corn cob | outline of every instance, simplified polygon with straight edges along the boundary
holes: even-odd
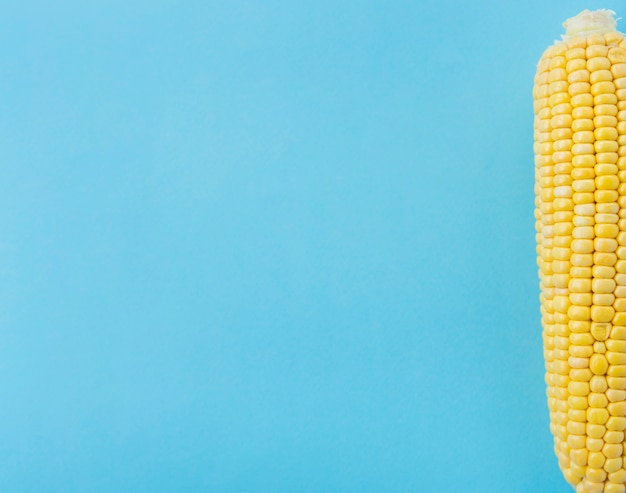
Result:
[[[556,456],[565,479],[580,493],[626,493],[626,247],[626,40],[617,30],[613,11],[602,10],[594,12],[585,11],[563,23],[567,33],[544,52],[538,64],[533,91],[537,252],[548,406]]]

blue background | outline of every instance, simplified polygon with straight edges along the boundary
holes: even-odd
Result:
[[[0,25],[0,486],[2,492],[215,492],[219,493],[346,492],[569,492],[553,455],[544,387],[533,220],[532,79],[541,51],[562,34],[561,22],[585,8],[611,8],[626,16],[622,2],[362,1],[231,1],[164,1],[3,2]]]

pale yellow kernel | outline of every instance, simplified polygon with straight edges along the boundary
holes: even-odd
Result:
[[[575,227],[572,232],[572,237],[576,239],[591,239],[595,238],[594,227],[589,226],[585,227]]]
[[[599,82],[608,81],[613,81],[613,76],[610,70],[605,69],[603,70],[598,70],[590,73],[589,81],[592,85]],[[568,76],[567,71],[563,68],[557,68],[550,71],[549,80],[553,81],[562,80],[568,80]],[[605,92],[612,92],[610,91],[602,91]]]
[[[603,35],[607,46],[609,47],[608,58],[613,63],[617,63],[621,61],[623,57],[622,53],[624,50],[617,46],[624,40],[624,36],[620,33],[616,31],[610,31]],[[570,47],[578,47],[578,44],[573,43],[567,45]]]
[[[566,258],[569,259],[573,266],[580,267],[589,267],[593,265],[593,254],[587,253],[576,253]],[[589,284],[589,288],[587,291],[591,291],[591,284]],[[578,291],[584,293],[585,291]],[[576,277],[582,277],[581,275]]]
[[[559,295],[554,297],[553,302],[553,307],[555,311],[564,312],[562,313],[567,313],[567,311],[571,305],[567,296],[566,296]],[[611,304],[612,306],[612,301]]]
[[[571,128],[574,132],[585,131],[593,131],[595,127],[593,119],[583,118],[574,120],[571,124]],[[551,130],[552,129],[550,120],[540,120],[537,125],[538,130],[543,131]]]
[[[601,94],[594,96],[594,107],[601,104],[605,104],[618,105],[618,98],[616,94],[612,93],[604,93],[606,94]],[[558,104],[564,104],[569,103],[570,98],[567,99],[563,98],[556,104],[551,106],[555,106]]]
[[[609,480],[616,483],[622,483],[626,482],[626,470],[622,468],[619,469],[619,470],[609,474]]]
[[[622,456],[623,448],[622,444],[606,443],[602,448],[602,453],[608,458],[616,458]]]
[[[597,176],[610,175],[614,175],[618,173],[618,168],[616,164],[607,162],[601,162],[596,164],[594,168]],[[546,186],[551,186],[550,184]]]
[[[537,118],[542,119],[551,118],[553,115],[560,114],[570,113],[573,119],[593,119],[595,114],[592,106],[581,106],[579,107],[572,108],[570,112],[561,111],[561,113],[552,112],[548,107],[544,108],[537,113]],[[592,131],[586,131],[584,132],[576,132],[573,136],[573,142],[577,143],[580,142],[592,142],[587,134],[591,133],[593,135]],[[576,134],[586,134],[584,135],[580,135],[576,136]],[[567,103],[571,106],[571,104]]]
[[[567,325],[571,333],[580,333],[582,334],[589,333],[591,325],[591,321],[583,321],[569,320]],[[550,314],[546,314],[546,318],[547,316]]]
[[[553,213],[554,222],[564,222],[571,221],[573,217],[573,212],[571,211],[559,211],[554,214]]]
[[[587,418],[589,423],[602,425],[607,422],[609,417],[609,413],[607,409],[601,408],[593,408],[589,407],[587,410]],[[589,442],[586,447],[592,450],[589,446]]]
[[[594,246],[596,252],[609,253],[615,252],[619,246],[616,239],[610,238],[606,238],[596,237],[593,242]],[[566,244],[564,243],[558,246],[566,246]],[[578,240],[581,241],[590,241],[588,240]]]
[[[624,438],[624,433],[621,431],[607,431],[604,435],[603,437],[606,443],[620,444],[623,442]]]
[[[598,265],[594,265],[592,269],[592,274],[594,278],[601,278],[612,279],[615,274],[615,270],[612,266]],[[564,264],[570,263],[563,261],[558,261]],[[604,224],[600,226],[608,226]],[[600,225],[596,225],[597,229]],[[554,268],[554,261],[553,266]]]
[[[558,273],[569,273],[571,268],[571,264],[569,261],[565,261],[557,260],[552,263],[553,272]],[[608,278],[612,278],[615,273],[615,269],[609,268],[613,270],[613,274],[604,276]],[[594,276],[597,277],[603,277],[601,276]]]
[[[624,312],[616,312],[614,317],[612,321],[613,325],[618,326],[626,326],[626,313]]]
[[[571,248],[572,252],[577,253],[590,253],[594,251],[594,241],[590,239],[574,239],[571,244]]]
[[[573,193],[572,187],[568,185],[564,185],[562,186],[555,186],[554,189],[554,196],[557,197],[562,197],[567,198],[572,197]],[[616,177],[613,178],[617,179],[616,188],[619,186],[619,179]],[[600,177],[596,180],[603,178],[608,178],[606,177]]]
[[[587,396],[590,392],[589,384],[587,382],[583,382],[571,381],[568,386],[568,390],[571,395],[578,396]]]
[[[588,456],[588,463],[589,467],[598,468],[604,467],[603,466],[606,459],[604,455],[600,452],[590,452]],[[598,438],[602,438],[600,437],[595,437]]]
[[[607,93],[615,93],[616,89],[615,84],[611,81],[606,80],[600,82],[592,83],[590,91],[592,95],[595,95]],[[560,84],[562,81],[554,81],[550,84]],[[560,72],[556,77],[565,77],[565,75],[560,75]]]
[[[611,66],[610,69],[615,80],[616,79],[620,79],[626,77],[626,63],[616,63]]]
[[[572,485],[578,484],[582,479],[585,473],[585,468],[583,465],[582,467],[577,465],[570,461],[569,467],[562,468],[563,473],[564,477],[569,484]]]
[[[565,151],[557,151],[555,150],[552,154],[552,159],[556,166],[561,164],[568,165],[572,160],[573,153],[569,150]],[[603,162],[616,163],[619,157],[616,152],[598,152],[596,155],[596,162]]]
[[[593,346],[594,353],[603,354],[606,352],[606,347],[604,343],[602,342],[595,342]]]
[[[592,306],[590,312],[591,320],[597,322],[610,322],[615,314],[614,308],[610,306]],[[608,352],[607,357],[608,359]]]
[[[609,266],[614,266],[618,259],[615,253],[609,252],[601,252],[597,251],[599,252],[594,252],[593,256],[593,260],[596,265]]]
[[[626,491],[626,485],[619,483],[621,484],[610,482],[608,482],[604,484],[604,486],[603,493],[625,493]],[[605,465],[606,466],[606,462]],[[606,471],[606,467],[605,468]]]
[[[568,434],[581,435],[586,435],[586,424],[584,423],[571,420],[568,420],[566,427]],[[609,422],[610,420],[613,418],[609,418]],[[608,425],[608,420],[607,423]]]
[[[607,352],[605,355],[607,359],[611,365],[621,365],[626,364],[626,353],[619,352],[607,350]],[[609,386],[612,388],[620,388],[613,385],[612,386],[609,379]]]
[[[590,72],[585,68],[581,68],[572,72],[567,75],[567,79],[570,83],[583,82],[590,82]]]
[[[572,320],[581,321],[591,321],[591,312],[590,307],[572,305],[568,311],[568,315]]]
[[[626,390],[626,378],[622,377],[613,377],[607,376],[607,382],[610,388],[621,390]],[[607,350],[607,358],[612,365],[621,365],[626,364],[626,354],[622,353],[613,353]],[[611,356],[621,355],[619,359],[615,359],[615,364],[612,360]]]
[[[618,339],[608,339],[605,343],[608,349],[612,351],[626,353],[626,341]]]
[[[576,167],[571,170],[571,175],[574,180],[592,179],[595,178],[595,172],[594,168],[595,164],[595,156],[574,156],[572,163],[576,163],[578,159],[585,160],[589,160],[591,166],[587,167]],[[547,170],[545,174],[548,174]],[[544,172],[543,168],[541,171]]]
[[[588,62],[596,57],[600,57],[604,60],[608,56],[609,48],[605,45],[606,43],[605,39],[601,36],[590,35],[586,37],[588,45],[585,52],[585,56],[588,60]],[[551,50],[550,54],[553,58],[562,55],[567,55],[567,50],[563,54],[560,47],[556,46]],[[608,59],[606,61],[610,63]]]
[[[593,346],[570,346],[568,350],[568,356],[578,357],[583,358],[590,358],[594,353]]]
[[[585,192],[589,193],[590,192],[594,192],[596,188],[595,180],[587,179],[589,180],[577,180],[573,181],[571,186],[574,192],[579,192],[583,193]]]
[[[586,37],[582,36],[574,36],[569,38],[567,42],[568,49],[563,55],[566,60],[582,59],[586,59],[586,50],[587,44]],[[550,60],[547,56],[560,56],[558,55],[552,55],[552,52],[546,52],[539,62],[537,72],[539,73],[548,70],[550,66]]]
[[[586,408],[580,410],[569,407],[569,403],[567,403],[568,406],[567,411],[568,419],[572,421],[580,423],[586,426]]]
[[[599,470],[595,468],[591,468],[587,468],[586,476],[580,483],[580,488],[576,490],[576,493],[604,493],[604,482],[606,478],[607,474],[603,469]]]
[[[612,293],[616,286],[616,282],[612,279],[594,278],[592,281],[592,291],[595,293]]]
[[[621,456],[616,458],[612,458],[606,459],[604,466],[605,471],[610,474],[615,472],[619,470],[622,466],[622,460]]]
[[[593,124],[595,128],[602,127],[616,127],[618,122],[616,116],[609,114],[615,112],[616,115],[616,109],[614,106],[606,105],[602,105],[594,109],[597,116],[593,118]],[[560,128],[558,127],[554,127],[555,122],[560,126],[565,126],[568,120],[564,115],[559,115],[551,118],[550,125],[554,128]],[[572,123],[572,129],[574,129],[574,125]]]
[[[613,377],[626,377],[626,365],[611,365],[607,371],[607,375]]]
[[[554,210],[559,211],[570,211],[574,210],[575,205],[572,199],[562,198],[554,198],[553,204]],[[595,200],[599,202],[607,202],[616,200],[617,196],[617,191],[605,191],[607,190],[600,191],[596,190],[594,193]],[[610,199],[608,194],[614,194],[615,198],[611,195]]]
[[[598,176],[595,180],[595,185],[598,190],[616,190],[621,182],[618,177],[614,175],[605,175],[603,176]],[[605,140],[601,142],[606,142]]]
[[[608,388],[608,384],[605,377],[596,375],[591,378],[590,383],[590,390],[595,393],[605,393]]]
[[[596,202],[601,202],[605,203],[612,202],[616,202],[619,197],[617,191],[613,190],[595,190],[594,195]],[[556,209],[568,210],[572,210],[574,205],[570,199],[556,199],[553,201],[555,202],[554,207]],[[557,208],[557,200],[559,203]]]
[[[601,223],[596,225],[594,229],[595,233],[598,237],[607,238],[614,238],[618,237],[619,231],[619,227],[615,224]]]
[[[581,156],[592,155],[596,152],[595,147],[593,140],[587,141],[582,141],[582,138],[591,133],[591,139],[593,139],[593,134],[590,130],[585,132],[576,132],[573,139],[574,143],[571,148],[571,152],[573,156]],[[551,148],[551,144],[546,142],[545,147],[547,148],[545,152],[550,152]],[[560,118],[559,116],[554,118]],[[579,119],[578,121],[583,121]],[[595,157],[594,162],[595,164]]]
[[[571,461],[580,466],[587,466],[588,451],[584,448],[576,449],[570,451],[570,457]]]
[[[574,205],[587,204],[591,204],[595,203],[595,197],[594,193],[588,192],[578,192],[571,195]]]
[[[587,440],[585,436],[575,435],[569,435],[567,439],[568,446],[572,449],[577,449],[586,448],[586,444]]]
[[[567,337],[555,335],[553,338],[553,340],[555,348],[567,351],[570,345],[570,336],[573,334],[569,334],[571,335]],[[565,359],[569,358],[567,354],[563,354],[561,358],[559,359]]]
[[[552,384],[555,385],[563,387],[566,387],[570,384],[568,383],[572,380],[568,377],[570,376],[552,374]]]
[[[573,108],[580,107],[594,107],[594,98],[588,91],[578,94],[574,95],[570,97],[570,103]],[[548,87],[546,84],[543,92],[548,96]]]
[[[551,253],[553,258],[555,259],[562,260],[569,260],[571,257],[571,250],[567,248],[553,248],[555,249],[551,249],[550,253]],[[547,282],[549,282],[549,279],[546,279]],[[593,256],[592,254],[592,258],[593,260]]]
[[[607,56],[610,61],[614,66],[621,63],[626,62],[626,51],[622,47],[614,46],[609,48]],[[551,68],[561,67],[566,63],[567,57],[567,53],[563,55],[554,56],[550,63]],[[606,43],[614,45],[623,40],[623,36],[619,33],[613,31],[609,36],[605,35]],[[582,48],[576,48],[581,50]]]
[[[554,338],[555,344],[559,344],[559,347],[565,348],[569,347],[569,344],[585,346],[585,345],[592,346],[595,340],[592,334],[588,332],[574,332],[570,333],[569,337],[563,338],[555,336]]]
[[[592,280],[583,278],[572,278],[569,284],[569,288],[572,293],[586,293],[591,291],[592,287]],[[576,260],[573,256],[572,258],[572,264]],[[593,255],[589,255],[590,258],[593,259]]]
[[[600,341],[604,341],[608,338],[611,328],[610,324],[606,323],[592,323],[591,326],[590,331],[595,340]]]
[[[584,382],[590,382],[593,376],[591,372],[588,368],[579,369],[573,368],[569,370],[569,375],[565,376],[560,376],[564,378],[563,383],[567,382],[566,385],[569,385],[569,382],[573,381]],[[554,375],[555,379],[561,375]]]
[[[592,304],[602,306],[611,306],[615,310],[614,304],[615,296],[611,293],[593,293]],[[569,302],[569,297],[568,300]]]
[[[579,82],[573,83],[568,87],[562,82],[554,82],[549,84],[548,89],[548,93],[551,94],[567,91],[571,97],[581,94],[587,94],[591,92],[591,85],[587,82]]]
[[[584,306],[592,306],[592,293],[571,293],[569,296],[570,303],[572,304]]]
[[[599,408],[606,408],[608,405],[608,399],[604,393],[599,393],[593,392],[595,393],[591,393],[587,396],[588,398],[588,402],[590,407]]]
[[[590,267],[575,266],[570,263],[572,262],[564,261],[559,262],[566,262],[570,264],[570,273],[572,277],[581,278],[592,278],[592,268]]]
[[[626,430],[626,417],[621,417],[613,416],[609,418],[606,424],[608,430],[617,431],[622,431]]]
[[[586,442],[586,447],[590,452],[597,451],[601,451],[604,445],[604,441],[600,438],[587,437]],[[605,415],[608,416],[607,410],[602,410],[593,408],[589,408],[587,411],[588,417],[590,413],[597,415],[601,420]],[[597,424],[596,422],[592,424]]]
[[[618,312],[626,312],[626,298],[621,297],[619,298],[615,297],[617,298],[613,304],[614,309]],[[570,301],[571,303],[571,299],[570,297]]]
[[[607,57],[595,55],[591,56],[587,52],[587,58],[586,67],[589,72],[594,72],[598,70],[603,70],[610,69],[612,64]],[[588,50],[592,47],[588,47],[587,50]]]
[[[619,259],[624,260],[626,259],[626,248],[621,246],[617,249],[616,253],[616,257]]]
[[[576,169],[572,169],[571,173],[573,180],[582,180],[594,178],[595,172],[593,168],[596,164],[596,157],[592,154],[581,154],[579,155],[575,155],[572,159],[572,166]],[[576,133],[582,133],[581,131]],[[541,171],[544,171],[543,167]]]
[[[613,214],[600,213],[596,214],[595,219],[596,223],[617,224],[619,220],[619,218],[618,214]]]
[[[608,362],[606,358],[603,354],[594,354],[590,359],[590,365],[589,367],[595,375],[604,375],[608,368]]]

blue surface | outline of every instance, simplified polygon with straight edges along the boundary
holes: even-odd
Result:
[[[4,2],[0,22],[0,486],[2,492],[169,492],[268,493],[366,492],[563,493],[572,491],[562,478],[553,455],[544,391],[534,239],[531,87],[536,63],[543,49],[562,33],[561,22],[585,8],[611,8],[626,16],[620,2],[357,1],[61,2]]]

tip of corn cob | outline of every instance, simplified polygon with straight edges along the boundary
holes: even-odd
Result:
[[[617,19],[614,18],[615,12],[611,10],[603,9],[594,11],[584,10],[574,17],[567,19],[562,25],[566,29],[566,33],[562,37],[564,41],[576,36],[585,36],[593,34],[604,34],[608,32],[616,31],[617,23]]]

